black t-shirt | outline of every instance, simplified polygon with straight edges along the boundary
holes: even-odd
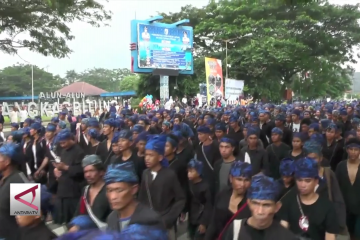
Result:
[[[251,239],[256,240],[264,240],[265,234],[265,230],[261,230],[257,229],[254,228],[249,225],[248,226],[247,220],[244,224],[244,226],[247,232],[251,237]]]
[[[333,205],[329,200],[329,199],[323,196],[319,196],[316,202],[310,205],[305,205],[301,202],[301,207],[305,215],[308,219],[309,223],[309,227],[306,233],[299,226],[299,222],[301,214],[296,197],[297,195],[297,191],[293,191],[286,197],[282,201],[282,206],[278,214],[280,219],[289,223],[289,229],[296,235],[302,236],[314,240],[325,240],[325,234],[326,232],[335,234],[339,233],[340,229],[337,219],[337,215],[335,209]]]

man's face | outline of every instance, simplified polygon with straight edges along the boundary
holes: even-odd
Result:
[[[176,149],[168,142],[166,142],[165,149],[165,157],[170,156],[175,153]]]
[[[355,160],[359,158],[360,153],[360,149],[356,147],[349,147],[348,149],[347,147],[348,159],[351,160]]]
[[[198,132],[198,138],[200,142],[204,142],[209,138],[209,134]]]
[[[109,125],[104,125],[103,128],[103,134],[105,135],[109,135],[113,130],[113,128]]]
[[[221,142],[219,146],[219,150],[222,157],[222,158],[226,158],[225,159],[229,157],[233,154],[234,148],[230,143],[222,142]]]
[[[236,177],[230,176],[230,180],[232,187],[232,188],[236,193],[240,195],[245,193],[250,186],[251,184],[251,179],[243,177]]]
[[[131,146],[131,143],[128,139],[124,138],[120,138],[118,142],[119,151],[123,151],[127,149]]]
[[[280,202],[276,203],[274,201],[268,200],[248,199],[248,204],[250,209],[252,213],[253,218],[256,219],[257,224],[261,225],[257,227],[259,227],[263,224],[268,224],[268,220],[273,218],[274,215],[278,212],[281,207],[281,203]]]
[[[9,165],[10,163],[10,159],[6,156],[0,154],[0,171],[2,171],[6,169]]]
[[[145,164],[147,168],[151,168],[159,164],[163,157],[159,155],[156,151],[152,150],[145,150]]]
[[[118,143],[113,143],[111,144],[112,152],[116,155],[118,155],[120,152],[119,148]]]
[[[47,131],[45,134],[46,139],[50,140],[51,139],[54,137],[55,133],[56,132],[53,132]]]
[[[272,133],[271,138],[272,142],[277,142],[281,141],[281,135],[274,133]]]
[[[71,145],[71,140],[63,140],[65,141],[60,141],[59,143],[61,147],[61,148],[66,149],[68,149]]]
[[[247,140],[249,145],[251,146],[255,146],[257,143],[258,139],[256,135],[249,135]]]
[[[334,139],[335,137],[335,133],[337,132],[333,129],[328,129],[326,132],[326,138],[329,139]]]
[[[298,190],[301,195],[309,195],[309,194],[314,192],[315,188],[318,183],[318,180],[313,178],[298,178],[300,179],[296,179],[296,183]]]
[[[215,134],[218,139],[222,138],[225,134],[224,132],[220,130],[216,130],[215,133]]]
[[[83,170],[84,170],[84,177],[87,181],[88,184],[93,184],[97,182],[101,179],[103,178],[104,172],[105,171],[100,171],[93,166],[94,165],[88,165],[90,166],[86,166]]]
[[[238,125],[237,122],[230,122],[230,126],[232,129],[236,129]]]
[[[140,141],[136,144],[136,148],[137,147],[139,152],[142,153],[146,152],[145,151],[145,149],[146,141]]]
[[[109,202],[112,209],[118,211],[123,209],[127,206],[133,201],[134,197],[138,190],[138,185],[132,185],[127,183],[121,182],[117,182],[119,183],[112,183],[107,185],[106,188],[107,192],[106,194]]]
[[[298,119],[298,115],[294,114],[292,114],[292,121],[297,121]]]
[[[265,120],[265,116],[264,118],[265,114],[261,113],[263,114],[259,114],[259,118],[260,122],[263,122]]]
[[[302,143],[300,139],[298,138],[293,138],[292,143],[293,148],[296,148],[297,149],[301,147]]]

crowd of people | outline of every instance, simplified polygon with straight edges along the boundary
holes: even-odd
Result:
[[[255,103],[246,105],[219,107],[204,110],[193,108],[179,108],[152,110],[142,113],[135,113],[127,108],[117,112],[112,111],[99,121],[88,112],[75,118],[75,128],[71,112],[62,111],[47,126],[43,126],[41,117],[24,119],[23,127],[12,125],[12,132],[0,149],[0,239],[11,240],[36,239],[41,240],[58,238],[46,225],[45,221],[50,220],[67,228],[67,232],[58,239],[145,239],[149,240],[176,239],[178,223],[187,220],[189,238],[193,240],[229,240],[233,239],[250,240],[290,240],[297,239],[310,240],[360,239],[360,190],[360,177],[358,173],[360,158],[360,109],[357,102],[301,103],[279,105]],[[10,216],[9,183],[35,182],[42,184],[42,217],[32,216]]]

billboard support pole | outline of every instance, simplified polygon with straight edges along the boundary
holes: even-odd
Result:
[[[169,76],[164,75],[160,75],[160,100],[162,105],[165,105],[166,101],[166,99],[169,99]]]

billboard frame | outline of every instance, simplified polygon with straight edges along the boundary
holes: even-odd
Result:
[[[155,21],[161,20],[164,18],[160,15],[150,19],[144,20],[131,20],[131,43],[134,44],[136,43],[136,49],[131,49],[131,57],[132,71],[135,73],[153,73],[154,70],[173,70],[175,69],[157,68],[139,68],[138,64],[139,62],[139,53],[138,44],[139,46],[138,25],[140,24],[151,25],[159,27],[168,28],[179,28],[188,31],[190,36],[188,36],[190,40],[191,45],[193,48],[193,36],[194,38],[193,28],[189,26],[181,26],[181,25],[189,22],[189,20],[185,19],[175,23],[171,24],[156,22]],[[188,75],[194,75],[194,57],[192,52],[191,57],[191,70],[174,70],[179,72],[177,74]]]

